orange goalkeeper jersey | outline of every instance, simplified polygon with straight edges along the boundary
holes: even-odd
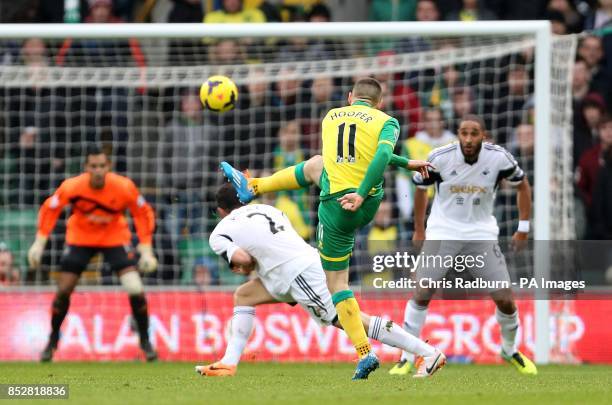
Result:
[[[95,247],[110,247],[131,244],[131,234],[124,214],[127,208],[130,212],[133,218],[140,243],[150,244],[155,225],[155,219],[153,209],[140,194],[135,184],[126,177],[111,173],[106,174],[104,187],[100,189],[94,189],[89,186],[90,175],[86,173],[65,180],[51,197],[46,200],[41,207],[39,214],[38,234],[43,236],[48,237],[64,207],[70,205],[72,210],[67,223],[66,243],[71,245]]]

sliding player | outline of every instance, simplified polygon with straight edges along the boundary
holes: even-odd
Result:
[[[225,175],[233,184],[241,201],[245,203],[250,201],[258,194],[283,190],[297,189],[315,183],[321,188],[318,216],[317,242],[320,257],[340,323],[352,342],[360,358],[354,377],[358,379],[365,378],[379,366],[378,358],[371,350],[371,346],[362,325],[359,306],[349,286],[348,268],[356,231],[371,222],[383,197],[383,174],[388,164],[405,167],[412,170],[422,169],[427,166],[427,162],[417,162],[396,156],[392,153],[400,131],[397,120],[377,109],[382,100],[382,89],[379,82],[371,78],[364,78],[357,81],[348,96],[349,106],[330,110],[322,121],[322,158],[318,156],[294,166],[282,170],[267,178],[249,179],[223,161],[221,167]]]
[[[485,268],[471,270],[472,275],[487,281],[510,281],[506,263],[497,241],[499,230],[493,211],[496,191],[502,180],[517,188],[517,202],[519,213],[519,226],[512,239],[518,243],[528,239],[531,204],[531,190],[528,180],[512,155],[502,147],[485,142],[485,126],[479,116],[467,115],[461,122],[458,132],[459,142],[436,149],[430,153],[428,161],[436,168],[430,168],[430,175],[427,179],[416,173],[413,180],[417,188],[415,199],[415,231],[413,240],[424,240],[424,250],[428,254],[483,255],[487,258]],[[534,364],[517,349],[516,336],[519,325],[518,312],[510,287],[489,292],[497,307],[496,318],[501,328],[502,347],[501,356],[517,368],[520,373],[535,375],[537,370]],[[406,305],[404,321],[405,329],[415,336],[419,336],[427,315],[427,307],[435,290],[418,288],[415,295]],[[416,273],[417,278],[440,279],[445,276],[448,269],[427,269],[421,266]],[[401,360],[389,373],[395,374],[408,374],[412,355],[404,353]],[[436,184],[436,191],[430,215],[425,230],[425,215],[428,199],[426,186]]]
[[[135,255],[131,247],[131,235],[124,213],[128,208],[134,220],[140,244],[136,247],[140,255],[137,267],[146,272],[155,271],[158,263],[152,252],[151,242],[155,224],[154,212],[141,195],[135,185],[130,179],[110,172],[110,162],[108,156],[96,147],[87,151],[85,163],[85,173],[64,181],[51,197],[46,200],[40,208],[38,230],[36,239],[28,253],[30,268],[38,268],[48,238],[65,206],[70,205],[72,212],[67,222],[66,245],[61,261],[61,269],[57,281],[58,288],[51,309],[51,331],[48,343],[41,355],[41,361],[51,361],[58,344],[60,328],[69,308],[71,295],[90,259],[97,253],[103,253],[105,261],[113,271],[117,272],[121,283],[127,293],[140,338],[140,346],[149,362],[158,357],[148,339],[148,311],[141,278],[136,268]]]
[[[306,243],[297,233],[286,216],[276,208],[262,204],[242,205],[231,185],[225,184],[217,193],[217,210],[222,219],[210,236],[210,247],[227,260],[233,271],[247,273],[256,268],[258,277],[240,286],[234,294],[234,313],[231,323],[230,336],[224,357],[219,361],[207,366],[197,366],[195,371],[208,376],[233,376],[252,330],[257,305],[278,302],[296,302],[303,306],[314,319],[325,325],[340,326],[317,251]],[[401,348],[421,356],[423,360],[414,377],[429,377],[445,364],[445,356],[437,349],[404,331],[401,327],[390,321],[384,321],[379,317],[362,314],[360,320],[362,329],[371,337],[391,346]]]

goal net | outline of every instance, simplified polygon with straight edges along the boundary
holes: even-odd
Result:
[[[207,238],[216,222],[214,194],[222,179],[217,169],[222,160],[260,176],[309,158],[320,151],[320,119],[331,108],[343,105],[356,77],[373,76],[383,83],[385,95],[382,109],[399,120],[402,129],[395,153],[424,160],[431,147],[451,142],[461,117],[471,112],[484,118],[491,140],[511,150],[533,185],[537,159],[546,154],[550,160],[547,195],[550,211],[535,214],[547,216],[551,238],[570,239],[574,238],[571,145],[571,83],[576,37],[553,37],[551,49],[549,115],[537,114],[535,54],[536,36],[531,34],[445,35],[416,34],[367,39],[358,36],[314,37],[285,35],[247,38],[205,38],[201,30],[177,39],[126,36],[100,39],[80,38],[61,39],[42,30],[23,37],[0,40],[0,201],[0,239],[12,253],[24,286],[52,286],[63,247],[64,220],[60,220],[48,245],[41,270],[27,269],[26,253],[34,237],[38,205],[65,179],[82,171],[84,149],[89,143],[97,143],[110,153],[115,171],[133,179],[157,213],[157,230],[153,241],[160,265],[156,273],[145,278],[148,285],[173,285],[171,291],[160,289],[152,300],[169,317],[159,321],[158,330],[165,342],[172,339],[174,316],[182,305],[194,310],[186,319],[202,342],[212,339],[203,326],[231,317],[231,299],[223,295],[245,280],[233,274],[209,250]],[[372,227],[357,235],[357,248],[367,252],[370,241],[384,241],[390,246],[411,239],[413,188],[408,171],[389,169],[385,177],[386,199]],[[277,193],[260,199],[285,211],[304,239],[313,241],[316,223],[317,189]],[[199,85],[214,73],[230,76],[241,89],[236,109],[222,114],[202,110],[198,95]],[[115,294],[102,289],[97,300],[83,295],[80,302],[98,306],[101,312],[122,314],[103,327],[122,334],[128,307]],[[496,211],[502,238],[510,238],[518,221],[515,193],[504,186],[499,190]],[[83,275],[82,285],[117,285],[116,277],[96,257]],[[403,307],[394,303],[385,313],[398,321],[402,319]],[[539,120],[548,122],[549,133],[535,131]],[[547,150],[538,150],[536,139],[548,137]],[[357,284],[370,277],[367,268],[353,279]],[[296,352],[294,359],[309,360],[308,352]],[[49,297],[42,296],[42,311],[47,311]],[[85,330],[102,327],[83,321]],[[95,358],[96,350],[91,346],[86,358]],[[103,316],[88,308],[87,317]]]

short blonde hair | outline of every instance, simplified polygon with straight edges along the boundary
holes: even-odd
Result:
[[[382,97],[382,87],[380,83],[376,79],[367,77],[356,80],[358,81],[353,85],[352,94],[354,100],[361,100],[365,101],[369,103],[373,106],[377,105],[380,101]]]

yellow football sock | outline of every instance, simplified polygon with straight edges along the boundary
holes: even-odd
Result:
[[[335,303],[339,321],[345,332],[353,344],[358,355],[362,357],[368,354],[371,350],[371,346],[364,328],[361,318],[360,309],[356,299],[352,297],[352,292],[350,293],[351,297],[343,299],[340,301]],[[345,290],[333,295],[338,298],[338,295],[348,295]]]
[[[302,162],[297,165],[288,167],[280,170],[270,176],[258,178],[252,178],[248,179],[249,185],[257,195],[273,192],[299,189],[309,185],[304,176],[303,170],[305,162]]]

